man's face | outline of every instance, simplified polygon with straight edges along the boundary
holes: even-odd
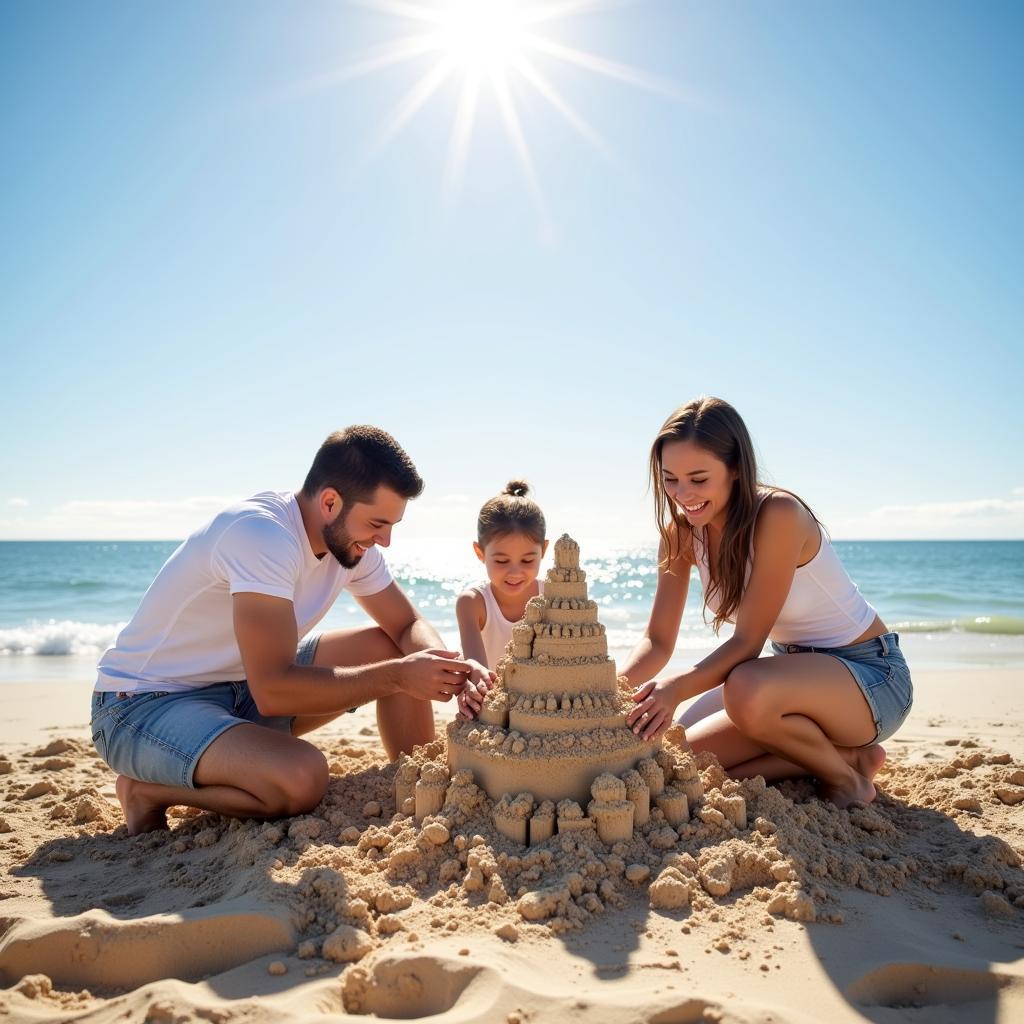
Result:
[[[382,484],[374,493],[369,502],[357,502],[343,505],[336,519],[323,527],[323,540],[329,551],[344,568],[354,568],[367,550],[375,545],[386,547],[390,545],[392,529],[403,518],[407,500]]]

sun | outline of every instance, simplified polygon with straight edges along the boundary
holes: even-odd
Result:
[[[549,67],[566,64],[677,100],[682,98],[674,84],[624,64],[573,47],[545,32],[545,26],[579,17],[596,8],[609,5],[610,0],[352,0],[401,24],[405,31],[322,80],[319,87],[358,78],[429,57],[427,67],[385,119],[370,149],[370,157],[381,151],[446,83],[455,80],[458,84],[444,171],[444,188],[448,199],[457,195],[462,182],[482,91],[489,89],[538,208],[544,213],[544,200],[512,84],[524,85],[535,92],[579,135],[606,157],[613,157],[609,146],[548,78]]]
[[[442,14],[439,32],[442,52],[451,63],[471,73],[501,75],[521,60],[524,43],[525,19],[521,5],[513,0],[454,0]]]

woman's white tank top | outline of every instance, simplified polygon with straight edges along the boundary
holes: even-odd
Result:
[[[474,588],[482,595],[485,604],[486,620],[481,634],[487,659],[487,667],[493,670],[504,655],[506,646],[512,636],[512,631],[516,623],[505,618],[501,611],[493,594],[490,580]],[[543,580],[538,580],[539,593],[543,595]]]
[[[863,633],[874,620],[877,612],[865,599],[842,565],[823,529],[819,525],[820,545],[818,552],[808,563],[797,568],[788,594],[775,623],[769,633],[769,638],[776,643],[816,647],[844,647]],[[709,600],[710,578],[704,528],[694,534],[694,552],[707,606],[716,615],[718,602],[712,593]],[[751,562],[748,558],[746,581],[750,578]],[[760,498],[761,503],[768,495],[763,493]]]

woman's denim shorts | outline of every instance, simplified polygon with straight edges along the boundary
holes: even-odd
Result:
[[[900,647],[898,634],[890,632],[861,643],[835,648],[813,647],[791,644],[783,645],[772,642],[772,649],[775,654],[791,654],[807,652],[826,654],[836,658],[848,668],[861,690],[873,715],[876,731],[873,743],[881,742],[893,735],[902,724],[911,709],[913,698],[913,688],[909,668]]]
[[[238,724],[251,723],[290,734],[293,717],[266,717],[259,712],[245,680],[210,684],[179,691],[94,692],[92,699],[92,735],[96,750],[113,771],[140,781],[195,788],[193,777],[199,758],[217,737]],[[318,633],[304,639],[298,648],[295,664],[312,665],[319,637]]]

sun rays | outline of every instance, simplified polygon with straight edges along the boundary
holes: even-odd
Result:
[[[606,158],[613,159],[612,150],[598,132],[558,89],[547,72],[556,65],[568,65],[615,81],[675,99],[681,98],[672,84],[624,64],[573,47],[544,33],[552,23],[579,17],[601,7],[611,6],[607,0],[352,0],[360,6],[389,17],[402,27],[398,35],[310,86],[315,90],[414,63],[427,66],[384,118],[368,154],[371,159],[382,151],[446,85],[457,85],[443,174],[443,190],[449,202],[457,196],[463,184],[475,126],[481,117],[482,100],[489,94],[534,200],[544,214],[544,198],[515,91],[523,85],[543,100],[572,130]]]

